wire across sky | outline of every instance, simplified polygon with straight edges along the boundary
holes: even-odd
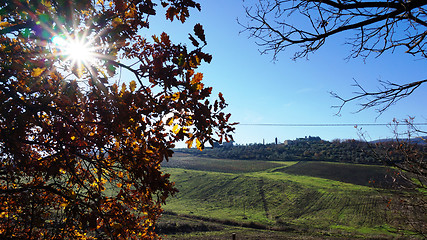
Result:
[[[277,127],[334,127],[363,126],[389,126],[394,124],[386,123],[333,123],[307,124],[297,124],[277,123],[240,123],[237,125],[244,126],[256,126]],[[416,126],[420,126],[427,125],[427,123],[413,123],[410,125]],[[407,123],[401,123],[403,124],[401,125],[405,124]]]

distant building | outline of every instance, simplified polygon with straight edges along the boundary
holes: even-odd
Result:
[[[225,148],[229,147],[233,147],[234,143],[234,141],[230,141],[228,142],[224,142],[222,145],[222,147],[226,147]]]
[[[286,140],[284,141],[284,145],[291,145],[299,143],[304,143],[315,142],[322,141],[322,139],[321,138],[317,136],[315,137],[309,136],[305,136],[305,138],[298,138],[295,140]]]
[[[213,144],[213,148],[220,148],[225,147],[223,148],[233,147],[234,145],[234,141],[230,141],[228,142],[224,142],[221,144],[218,142],[214,142]]]
[[[305,138],[297,138],[297,140],[295,141],[309,142],[321,141],[321,138],[317,136],[316,137],[308,136],[309,137],[305,136]]]

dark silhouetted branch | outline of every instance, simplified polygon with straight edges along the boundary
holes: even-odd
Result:
[[[338,115],[344,106],[345,105],[350,102],[361,100],[367,100],[359,104],[361,107],[358,112],[368,108],[377,107],[377,111],[381,114],[392,105],[398,101],[410,95],[419,87],[424,83],[427,82],[427,79],[424,80],[413,82],[406,84],[401,85],[389,82],[381,82],[382,88],[378,91],[371,91],[373,92],[366,91],[356,80],[354,86],[360,90],[357,92],[355,92],[355,96],[348,98],[344,98],[340,96],[334,92],[329,92],[333,97],[339,99],[342,104],[332,107],[338,109]]]

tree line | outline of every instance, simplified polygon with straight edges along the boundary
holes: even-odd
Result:
[[[326,161],[365,164],[385,164],[378,158],[378,154],[382,154],[392,161],[399,162],[403,160],[402,154],[396,150],[398,145],[408,143],[393,141],[374,143],[368,143],[363,141],[353,140],[338,140],[328,141],[323,140],[319,141],[295,141],[290,144],[259,144],[237,145],[230,147],[226,147],[208,148],[201,152],[194,149],[178,149],[181,151],[201,156],[213,158],[221,158],[241,160],[257,160],[280,161]],[[423,152],[427,149],[425,145],[416,145],[416,148]]]

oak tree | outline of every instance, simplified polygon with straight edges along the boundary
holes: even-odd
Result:
[[[295,50],[294,59],[305,57],[321,48],[327,40],[337,36],[348,37],[345,43],[352,47],[349,57],[360,57],[365,58],[371,55],[379,56],[388,51],[393,52],[397,50],[402,50],[409,54],[425,59],[427,58],[427,2],[422,0],[297,0],[258,0],[256,4],[246,7],[247,23],[240,23],[250,36],[255,38],[261,49],[261,53],[273,53],[274,59],[280,53],[286,49],[293,47],[300,50]],[[334,93],[331,94],[340,100],[342,104],[338,106],[339,112],[346,103],[361,100],[361,110],[375,106],[380,113],[399,100],[408,96],[421,85],[427,82],[427,79],[412,79],[403,84],[399,84],[387,81],[382,81],[378,90],[373,91],[365,90],[358,82],[354,83],[358,90],[352,98],[343,98]]]
[[[203,74],[196,71],[202,62],[210,62],[213,57],[202,50],[207,43],[202,25],[196,24],[190,37],[191,45],[173,43],[166,32],[144,38],[144,31],[149,28],[150,16],[165,10],[165,21],[186,21],[192,9],[201,10],[200,4],[192,0],[40,0],[6,0],[0,2],[0,239],[150,239],[159,237],[154,233],[154,225],[162,211],[161,206],[169,195],[177,192],[167,173],[162,172],[161,163],[172,156],[174,143],[185,140],[189,147],[195,145],[201,150],[207,142],[229,140],[234,125],[227,122],[230,116],[222,111],[227,105],[221,93],[216,101],[210,97],[212,89],[203,84]]]

